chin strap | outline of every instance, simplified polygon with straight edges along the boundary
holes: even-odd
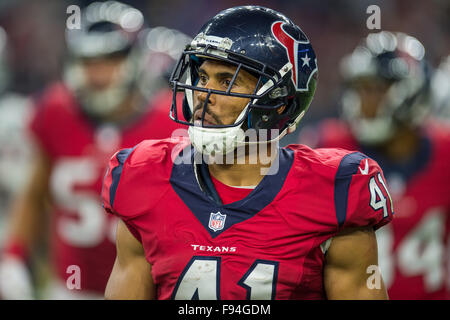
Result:
[[[223,205],[222,201],[219,195],[216,190],[211,178],[209,171],[208,165],[202,159],[202,163],[195,163],[195,150],[192,150],[193,154],[192,158],[194,165],[194,170],[195,176],[200,187],[205,194],[213,201],[219,205]]]

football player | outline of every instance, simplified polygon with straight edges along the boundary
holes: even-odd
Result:
[[[207,22],[183,53],[171,77],[174,92],[185,91],[183,103],[173,100],[171,110],[172,119],[188,126],[189,139],[183,137],[161,140],[147,140],[132,148],[119,150],[111,159],[105,179],[102,194],[105,210],[121,218],[116,234],[117,257],[104,294],[109,299],[387,299],[382,278],[377,270],[377,245],[374,230],[392,220],[392,207],[382,172],[377,163],[362,153],[331,149],[313,150],[300,144],[277,149],[277,141],[294,130],[311,103],[317,84],[317,61],[313,48],[303,31],[283,14],[261,6],[242,6],[224,10]]]
[[[14,198],[25,184],[30,173],[33,152],[32,143],[27,127],[33,113],[32,103],[29,98],[18,92],[14,91],[10,88],[11,83],[10,79],[12,70],[9,69],[9,55],[11,54],[6,31],[0,27],[0,146],[0,250],[3,247],[6,235],[6,228],[9,211]],[[0,268],[0,284],[5,278],[12,277],[20,277],[20,269],[14,268],[13,273],[4,274]]]
[[[36,115],[32,121],[31,127],[39,146],[39,153],[34,160],[35,168],[30,182],[15,206],[11,221],[8,242],[3,255],[2,264],[7,267],[11,261],[22,266],[22,274],[26,275],[26,262],[33,254],[41,232],[46,229],[44,212],[51,211],[48,226],[50,263],[53,279],[48,292],[44,292],[40,297],[53,299],[102,298],[115,255],[115,240],[116,218],[105,216],[99,200],[100,191],[107,161],[117,148],[133,146],[144,139],[169,137],[179,125],[168,119],[167,107],[170,103],[172,96],[164,70],[169,62],[175,63],[174,52],[180,52],[184,36],[174,30],[159,28],[156,33],[151,30],[142,30],[144,21],[141,12],[127,5],[113,1],[102,3],[92,3],[82,13],[82,29],[67,31],[67,44],[70,54],[64,82],[53,84],[46,90],[38,102]],[[8,298],[34,297],[24,275],[20,280],[13,278],[0,283],[3,297]],[[138,82],[148,78],[153,80],[146,83],[155,87],[150,91],[140,91]],[[153,47],[155,41],[161,42],[160,34],[174,41],[171,45]],[[166,55],[164,64],[150,56]],[[166,81],[165,88],[158,83]]]
[[[0,27],[0,144],[2,147],[0,149],[0,247],[3,242],[5,221],[10,203],[12,197],[22,187],[26,180],[29,170],[32,152],[30,140],[27,131],[27,124],[32,115],[32,105],[31,100],[21,94],[10,89],[10,73],[8,59],[10,53],[8,43],[6,31]]]
[[[383,31],[369,35],[347,56],[342,59],[342,74],[345,81],[345,88],[342,98],[342,119],[326,119],[315,129],[319,136],[318,145],[324,147],[339,147],[351,150],[359,150],[376,160],[383,169],[394,203],[396,218],[390,225],[377,231],[381,271],[388,290],[389,297],[393,299],[449,299],[446,287],[447,267],[447,249],[449,241],[450,187],[448,183],[450,176],[450,132],[427,116],[430,111],[429,93],[430,85],[430,70],[425,58],[425,49],[417,39],[406,34]]]

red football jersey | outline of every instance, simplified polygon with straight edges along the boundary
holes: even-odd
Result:
[[[450,283],[449,263],[450,235],[450,131],[436,124],[428,123],[424,128],[416,155],[407,161],[397,164],[391,162],[384,156],[369,148],[359,146],[346,123],[342,121],[329,119],[322,122],[317,129],[319,136],[319,147],[339,147],[351,150],[360,150],[377,161],[383,169],[394,204],[396,216],[393,223],[377,232],[379,252],[379,262],[385,284],[391,299],[449,299]]]
[[[68,89],[63,84],[55,84],[45,92],[39,102],[31,127],[44,151],[49,155],[52,165],[50,181],[50,188],[53,204],[53,211],[51,215],[51,227],[50,252],[55,273],[64,286],[73,271],[73,266],[79,267],[81,278],[81,290],[103,294],[115,257],[115,236],[116,220],[105,215],[100,202],[101,187],[108,160],[117,148],[133,146],[145,139],[168,137],[179,126],[169,118],[168,111],[171,100],[171,92],[164,92],[157,96],[146,112],[119,127],[112,124],[97,124],[87,118]]]
[[[292,145],[279,150],[277,170],[268,175],[243,199],[232,203],[222,204],[214,199],[214,195],[203,191],[214,186],[207,171],[202,177],[205,187],[201,190],[192,162],[194,151],[187,138],[144,141],[134,148],[121,150],[112,157],[105,177],[102,195],[105,210],[121,217],[135,237],[142,243],[148,263],[152,265],[152,276],[157,289],[157,299],[326,299],[323,283],[324,254],[320,245],[346,227],[367,226],[380,227],[393,219],[390,201],[380,202],[388,197],[382,173],[377,163],[359,152],[352,153],[337,149],[323,149],[313,150],[303,145]],[[206,168],[200,166],[197,174]]]

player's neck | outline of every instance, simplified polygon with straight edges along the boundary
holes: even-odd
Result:
[[[259,147],[257,152],[252,154],[247,150],[241,158],[235,154],[233,163],[223,161],[223,164],[217,163],[213,163],[209,164],[209,169],[210,173],[214,178],[227,185],[232,186],[256,186],[264,177],[270,167],[277,158],[278,149],[269,145],[266,150],[261,151]]]
[[[123,122],[139,112],[142,103],[142,99],[141,95],[136,92],[133,92],[124,100],[116,111],[111,114],[108,120],[114,122]]]
[[[402,162],[408,159],[415,154],[419,145],[420,136],[417,131],[409,128],[401,128],[395,135],[388,144],[386,144],[382,151],[391,161],[396,162]]]

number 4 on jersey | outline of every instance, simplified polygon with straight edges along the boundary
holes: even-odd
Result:
[[[216,300],[220,299],[220,271],[221,257],[199,256],[194,256],[184,269],[179,278],[172,295],[172,299],[180,300]],[[248,292],[246,298],[252,300],[266,300],[275,299],[277,278],[278,274],[278,262],[265,260],[256,260],[237,284],[245,289]]]
[[[383,178],[380,173],[377,174],[378,184],[374,176],[369,180],[370,201],[370,205],[372,209],[376,211],[383,208],[383,217],[387,217],[389,214],[387,204],[387,200],[385,194],[387,194],[390,202],[391,214],[393,210],[393,205],[392,200]],[[384,189],[385,193],[384,194],[379,185]]]

